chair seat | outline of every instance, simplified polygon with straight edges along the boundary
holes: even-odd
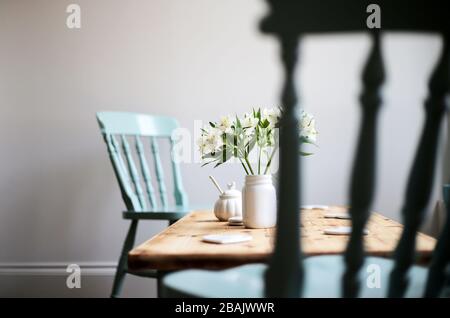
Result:
[[[170,297],[242,298],[258,298],[264,296],[264,273],[267,268],[266,264],[249,264],[221,271],[193,270],[187,270],[169,274],[163,278],[163,296]],[[341,281],[345,266],[342,255],[313,256],[304,260],[305,276],[302,298],[341,298]],[[389,277],[393,264],[393,260],[376,257],[366,257],[364,266],[360,273],[362,280],[360,298],[379,298],[386,297]],[[409,272],[411,281],[405,297],[422,297],[427,276],[427,269],[419,266],[413,266]],[[380,288],[369,288],[366,283],[367,278],[374,272],[367,273],[366,269],[372,264],[377,265],[371,268],[380,268]]]
[[[190,206],[169,206],[167,207],[160,207],[155,209],[151,209],[143,211],[123,211],[122,215],[124,219],[141,220],[167,220],[174,221],[179,219],[186,215],[194,210],[209,210],[204,207]]]

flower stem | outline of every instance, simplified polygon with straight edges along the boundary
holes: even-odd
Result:
[[[245,158],[244,158],[246,163],[247,163],[249,169],[252,175],[254,175],[254,173],[251,165],[249,161],[247,156],[245,156]]]
[[[239,158],[239,160],[245,171],[248,176],[249,174],[248,169],[246,167],[243,161],[241,161],[243,160]]]
[[[265,174],[267,173],[269,169],[273,158],[278,148],[279,147],[275,147],[272,152],[269,159],[265,170],[264,173]]]
[[[260,147],[258,147],[259,151],[258,156],[258,174],[262,173],[261,172],[261,158],[262,148]]]

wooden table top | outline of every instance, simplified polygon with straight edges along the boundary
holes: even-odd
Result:
[[[266,262],[270,255],[273,247],[274,229],[247,229],[242,226],[229,226],[227,222],[219,222],[211,211],[193,211],[154,237],[130,251],[128,258],[129,270],[153,269],[162,270],[175,270],[191,268],[218,269],[231,267],[249,263]],[[339,254],[345,251],[348,235],[328,235],[323,233],[325,228],[350,224],[349,220],[323,218],[326,211],[316,209],[312,210],[302,210],[302,227],[301,232],[303,253],[307,256],[331,254]],[[387,257],[391,256],[402,230],[402,225],[377,213],[372,213],[367,228],[369,232],[365,237],[365,247],[368,255]],[[230,234],[233,233],[246,233],[252,236],[253,240],[247,242],[232,244],[214,244],[202,242],[202,236],[210,234]],[[423,261],[427,261],[430,257],[436,243],[436,239],[418,232],[417,239],[417,250],[419,258]],[[333,207],[329,210],[343,212],[347,209],[342,207]]]

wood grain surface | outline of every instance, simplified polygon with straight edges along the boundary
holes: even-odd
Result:
[[[214,269],[221,269],[249,263],[266,262],[270,256],[273,247],[274,229],[247,229],[242,226],[231,226],[226,222],[219,222],[211,211],[193,211],[154,237],[130,251],[128,258],[129,270],[157,269],[162,270],[177,270],[191,268]],[[331,207],[329,211],[325,211],[317,209],[302,210],[302,248],[305,256],[333,254],[343,253],[348,239],[348,235],[325,235],[323,230],[330,227],[351,225],[349,220],[324,218],[324,214],[330,212],[346,212],[346,207]],[[372,213],[367,228],[369,232],[365,237],[365,246],[367,254],[374,256],[390,257],[396,245],[402,230],[402,225],[377,213]],[[202,242],[202,236],[212,234],[231,234],[233,233],[242,233],[249,234],[254,238],[248,242],[222,245]],[[429,259],[436,243],[435,239],[419,232],[417,238],[417,247],[418,261],[425,262]]]

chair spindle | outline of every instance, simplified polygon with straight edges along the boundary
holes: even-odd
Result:
[[[126,139],[125,135],[121,135],[122,146],[124,154],[126,158],[131,179],[135,189],[135,192],[138,198],[140,206],[140,211],[145,210],[146,208],[146,204],[142,189],[140,182],[140,178],[130,150],[130,147]]]
[[[385,75],[380,45],[380,34],[376,30],[373,34],[373,45],[364,69],[362,77],[363,85],[363,89],[360,100],[363,111],[358,142],[354,162],[351,180],[350,191],[350,207],[349,212],[352,219],[352,232],[344,256],[346,268],[343,278],[343,297],[357,297],[360,287],[360,283],[358,277],[359,272],[364,262],[363,231],[369,217],[369,212],[373,198],[375,185],[377,124],[378,115],[379,109],[382,103],[380,89],[384,81]]]
[[[430,196],[435,173],[435,165],[440,128],[442,120],[446,107],[446,100],[449,87],[449,42],[448,37],[445,37],[443,48],[438,62],[432,74],[429,84],[429,95],[425,102],[426,119],[408,181],[402,211],[402,216],[405,224],[402,235],[396,248],[394,255],[395,265],[390,275],[390,282],[388,294],[389,297],[403,297],[409,282],[407,273],[414,261],[416,240],[416,234],[423,220],[426,207],[429,201]]]
[[[281,55],[285,76],[282,97],[283,110],[280,122],[280,168],[279,193],[275,250],[271,258],[265,279],[265,294],[269,297],[299,297],[301,293],[303,276],[303,272],[300,249],[300,226],[299,222],[300,202],[300,170],[298,129],[299,115],[297,104],[297,97],[295,89],[294,73],[297,60],[298,39],[296,34],[282,34],[280,38],[281,44]]]
[[[113,168],[118,179],[121,190],[122,197],[128,210],[135,210],[139,209],[139,203],[133,191],[130,186],[129,177],[124,164],[120,151],[119,145],[117,141],[114,136],[109,134],[105,134],[105,138],[110,158],[113,164]]]
[[[163,207],[167,207],[168,205],[167,196],[167,192],[166,187],[164,181],[164,174],[163,170],[159,153],[159,149],[158,144],[155,137],[151,137],[151,148],[154,158],[154,162],[155,166],[156,176],[159,188],[161,202]]]
[[[145,155],[144,148],[141,139],[137,134],[135,138],[136,147],[136,151],[138,155],[144,182],[148,199],[152,208],[155,209],[157,208],[157,204],[154,191],[151,180],[151,175],[149,170],[147,161]]]
[[[171,148],[172,149],[171,154],[171,161],[173,174],[174,192],[175,201],[176,205],[183,206],[187,206],[188,204],[188,197],[184,190],[181,177],[179,166],[174,157],[173,148],[174,150],[174,144],[175,142],[171,136],[170,140]]]

